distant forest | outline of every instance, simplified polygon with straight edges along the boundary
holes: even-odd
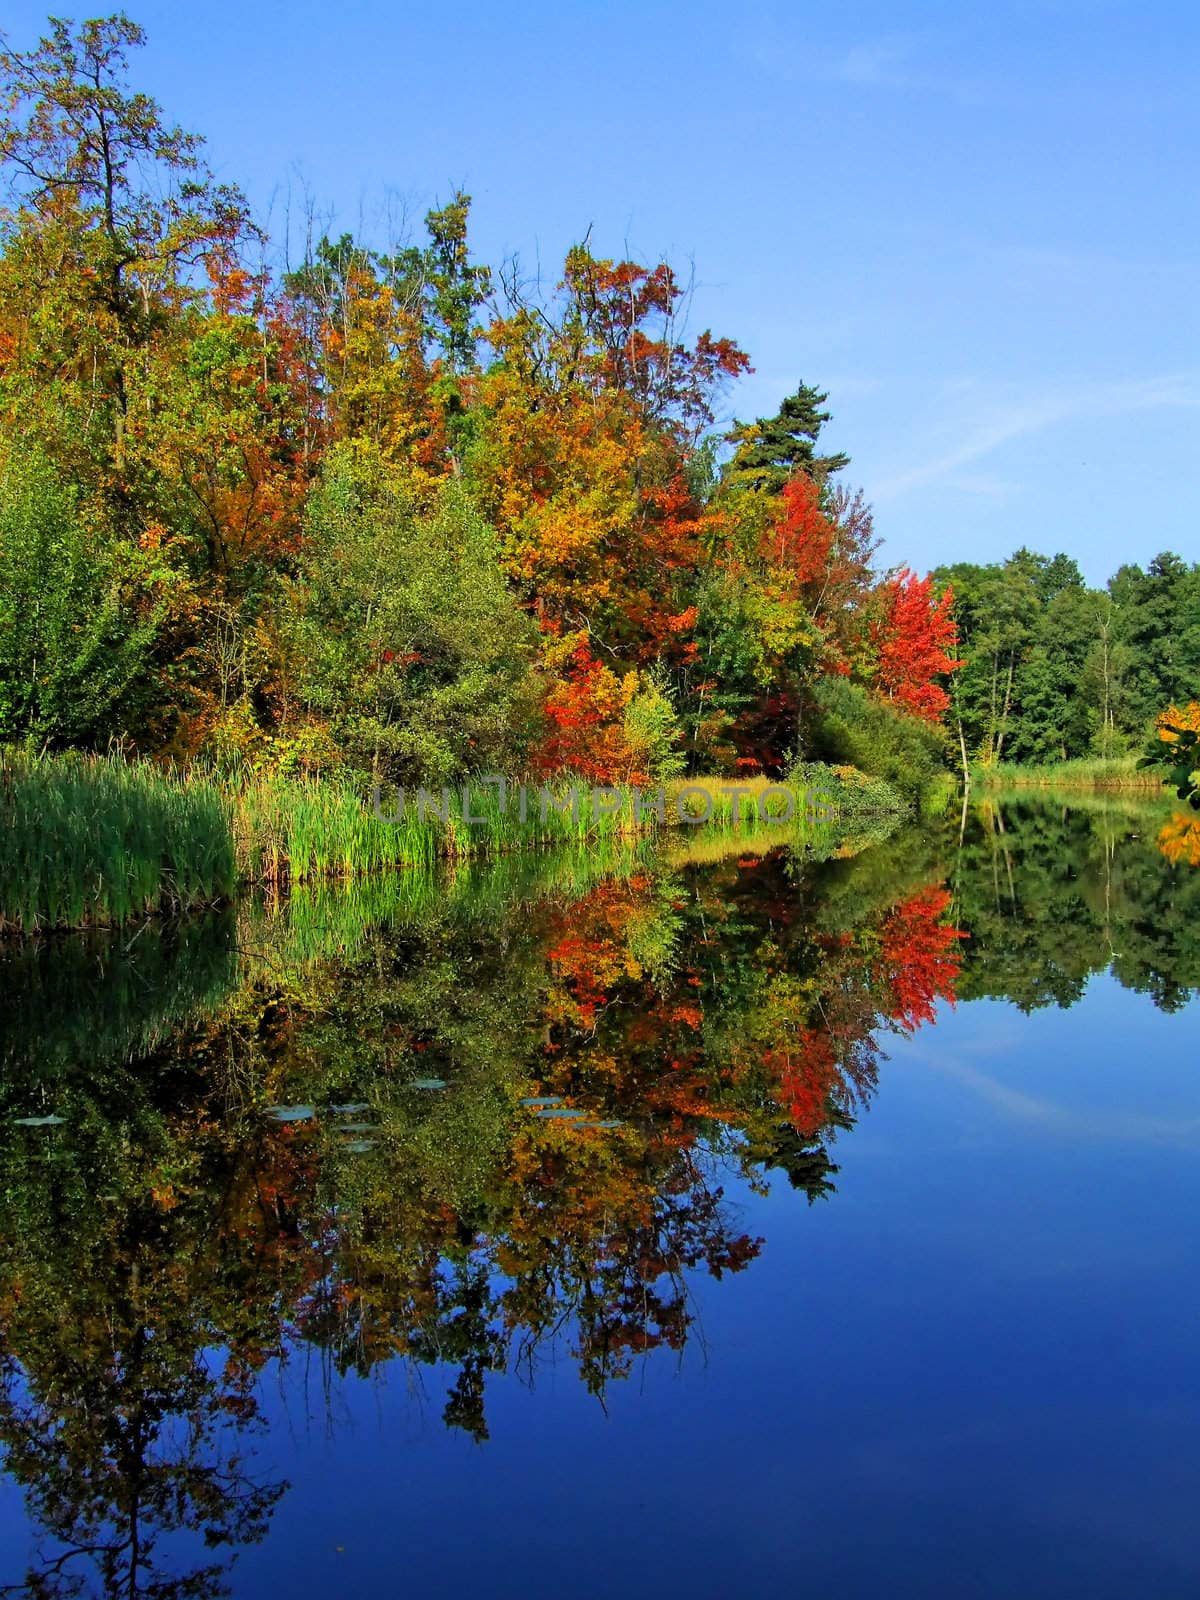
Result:
[[[1022,548],[1002,564],[957,563],[937,569],[934,586],[951,589],[962,663],[951,679],[951,721],[960,723],[971,758],[982,761],[1044,762],[1089,756],[1113,757],[1142,746],[1163,709],[1200,699],[1200,566],[1169,552],[1158,555],[1146,567],[1123,564],[1104,589],[1088,588],[1074,559],[1061,553],[1049,558]]]

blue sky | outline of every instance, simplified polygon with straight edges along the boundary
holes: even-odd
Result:
[[[827,441],[854,457],[847,477],[867,490],[890,563],[999,558],[1021,543],[1075,554],[1092,580],[1166,547],[1200,560],[1200,348],[1197,303],[1200,7],[1101,0],[996,5],[627,3],[417,4],[129,0],[151,37],[136,73],[175,117],[207,134],[215,167],[241,183],[277,227],[307,192],[352,230],[388,206],[413,218],[459,185],[473,193],[477,254],[492,261],[514,251],[552,281],[566,247],[589,227],[599,253],[669,258],[696,276],[692,323],[738,339],[757,368],[727,399],[731,414],[768,413],[800,379],[826,387],[835,416]],[[5,25],[13,44],[29,44],[45,19],[43,7],[6,0]]]

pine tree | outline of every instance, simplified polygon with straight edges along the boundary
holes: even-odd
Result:
[[[737,423],[726,438],[737,447],[724,475],[727,486],[778,494],[797,472],[821,482],[847,465],[850,458],[842,453],[817,457],[815,447],[823,424],[830,420],[830,413],[821,409],[828,396],[810,385],[801,384],[796,393],[786,398],[775,416],[747,424]]]

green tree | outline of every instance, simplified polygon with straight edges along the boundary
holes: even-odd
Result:
[[[428,212],[425,221],[431,242],[425,254],[429,287],[430,319],[436,340],[451,371],[460,372],[475,366],[475,312],[490,291],[491,277],[489,268],[470,263],[467,232],[471,196],[457,190],[448,205]]]
[[[161,611],[156,592],[162,575],[139,549],[107,540],[80,516],[77,492],[64,486],[44,458],[32,452],[0,466],[0,741],[23,741],[39,747],[99,743],[140,724],[154,696],[150,676]]]
[[[333,736],[355,768],[399,783],[447,784],[471,771],[515,768],[533,702],[531,628],[506,589],[493,534],[458,483],[447,482],[430,510],[421,506],[403,475],[374,459],[335,451],[307,509],[308,546],[299,578],[286,585],[282,627],[292,658],[294,695],[302,708],[328,718]]]
[[[801,384],[795,394],[787,397],[774,417],[745,424],[737,422],[727,438],[737,448],[724,473],[727,486],[768,493],[779,493],[794,473],[801,472],[824,481],[829,475],[844,468],[851,458],[841,453],[818,457],[815,447],[823,425],[830,420],[830,412],[821,409],[828,396],[812,386]]]
[[[1200,697],[1200,565],[1187,563],[1169,551],[1157,555],[1144,571],[1137,565],[1123,565],[1108,584],[1114,611],[1113,642],[1123,645],[1127,666],[1125,677],[1125,732],[1140,738],[1147,733],[1158,711],[1170,703],[1181,704]]]

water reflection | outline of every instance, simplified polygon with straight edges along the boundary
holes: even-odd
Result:
[[[1026,1011],[1077,1003],[1090,975],[1110,969],[1123,986],[1149,995],[1159,1009],[1177,1012],[1200,987],[1200,875],[1185,858],[1170,862],[1161,851],[1162,831],[1170,826],[1170,807],[1140,805],[1106,797],[1073,796],[1070,803],[1024,798],[987,801],[977,808],[952,867],[956,918],[969,932],[959,993],[964,1000],[986,996],[1009,999]]]
[[[876,1092],[888,1031],[915,1032],[953,995],[1008,994],[1024,1007],[1071,1001],[1101,965],[1171,1008],[1198,982],[1196,883],[1165,865],[1150,830],[1131,813],[993,804],[978,811],[964,841],[916,833],[820,860],[802,853],[629,856],[545,859],[438,879],[407,878],[124,938],[9,951],[4,957],[0,1161],[7,1206],[0,1242],[0,1437],[42,1547],[19,1588],[33,1594],[215,1595],[228,1590],[228,1554],[263,1536],[284,1486],[253,1471],[258,1383],[264,1367],[315,1350],[328,1380],[398,1362],[439,1371],[447,1425],[486,1440],[488,1378],[516,1371],[530,1382],[564,1350],[597,1400],[655,1350],[680,1351],[692,1328],[688,1278],[742,1272],[764,1247],[724,1198],[731,1173],[761,1189],[775,1170],[811,1202],[834,1192],[834,1149]]]

